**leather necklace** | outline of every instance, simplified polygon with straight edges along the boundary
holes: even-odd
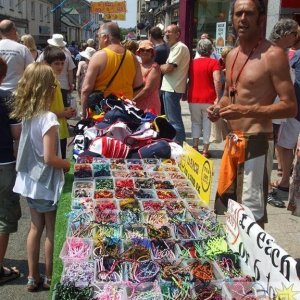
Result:
[[[243,65],[239,71],[234,84],[233,79],[233,70],[237,59],[240,52],[240,46],[235,58],[233,64],[231,68],[230,78],[231,82],[230,85],[230,89],[229,94],[231,102],[233,105],[235,102],[235,95],[237,94],[237,90],[236,88],[241,74],[244,68],[252,56],[259,45],[260,44],[260,40],[252,49]]]

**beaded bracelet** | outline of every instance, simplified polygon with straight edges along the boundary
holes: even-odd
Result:
[[[155,188],[158,189],[174,189],[174,186],[171,181],[167,180],[155,180],[154,183]]]
[[[91,286],[83,287],[77,287],[75,286],[75,282],[71,282],[65,284],[57,283],[55,287],[55,299],[94,299],[93,296],[94,291],[92,287]]]
[[[151,178],[143,178],[141,179],[137,179],[135,180],[135,184],[136,188],[151,189],[153,188],[153,179]]]
[[[163,209],[164,208],[164,204],[162,202],[150,200],[146,200],[142,202],[142,204],[144,211],[158,211]]]
[[[75,283],[87,285],[93,281],[94,277],[94,263],[92,262],[81,261],[79,262],[74,262],[65,264],[62,277],[62,281],[64,284],[69,283]]]
[[[109,164],[99,164],[94,163],[92,164],[93,168],[93,171],[94,177],[108,176],[112,176],[111,175]]]
[[[150,224],[146,224],[147,228],[148,236],[150,239],[165,239],[172,238],[169,227],[165,226],[162,226],[158,228],[156,228],[152,225]]]
[[[122,280],[122,270],[120,265],[116,263],[116,259],[109,257],[100,257],[100,258],[96,260],[96,271],[95,277],[96,281],[103,282],[121,282]]]
[[[154,199],[156,198],[155,193],[153,190],[139,189],[137,190],[135,190],[134,193],[136,199],[141,199],[139,200],[148,199]]]
[[[95,222],[99,223],[110,224],[114,224],[118,223],[118,210],[109,210],[111,209],[101,210],[95,209],[94,214],[94,216]]]
[[[98,190],[113,190],[114,188],[114,183],[113,179],[109,178],[97,178],[95,181],[95,189]]]
[[[98,287],[100,286],[95,286],[95,290],[94,295],[92,299],[95,300],[123,300],[124,298],[124,293],[126,293],[126,291],[121,286],[121,288],[115,285],[110,284],[106,284],[103,288]]]
[[[136,224],[141,222],[141,217],[139,209],[126,209],[121,211],[120,210],[119,216],[120,222],[125,225]]]
[[[168,216],[167,215],[165,211],[155,211],[157,212],[146,213],[144,214],[145,218],[145,223],[154,226],[155,228],[159,228],[168,224],[169,222]]]

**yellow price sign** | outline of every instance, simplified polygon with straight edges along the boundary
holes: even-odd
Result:
[[[200,198],[208,207],[210,201],[212,181],[213,171],[213,163],[211,160],[207,159],[202,155],[186,143],[184,143],[183,148],[183,154],[179,163],[179,167],[184,174],[185,174],[197,191]]]
[[[127,9],[126,8],[126,1],[118,1],[114,2],[106,1],[102,1],[100,2],[91,2],[91,12],[94,13],[126,13]]]

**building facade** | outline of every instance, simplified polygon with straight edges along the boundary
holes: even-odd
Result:
[[[166,28],[169,24],[174,23],[179,24],[182,32],[181,38],[192,50],[195,46],[202,33],[208,33],[211,38],[215,41],[218,50],[220,51],[222,47],[228,45],[233,46],[235,42],[231,19],[231,9],[233,0],[179,0],[162,0],[154,1],[150,0],[148,5],[155,4],[155,9],[153,9],[154,21],[154,25],[162,24]],[[275,23],[281,18],[294,18],[300,25],[300,0],[264,0],[267,10],[267,24],[265,30],[267,38]]]
[[[99,26],[100,19],[99,14],[94,14],[90,13],[90,2],[86,0],[69,0],[65,3],[60,0],[0,0],[0,20],[7,19],[14,21],[19,35],[30,34],[35,38],[36,44],[43,47],[47,44],[47,40],[51,37],[53,33],[60,33],[64,35],[65,40],[69,42],[74,41],[78,42],[85,41],[90,37],[95,38],[96,30]]]

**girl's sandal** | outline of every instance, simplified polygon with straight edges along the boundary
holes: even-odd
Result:
[[[32,277],[28,277],[27,287],[27,291],[30,292],[36,292],[39,288],[39,287],[42,282],[42,278],[40,278],[38,282],[33,278]]]
[[[46,276],[44,278],[43,285],[43,289],[48,290],[50,289],[51,285],[51,279]]]

